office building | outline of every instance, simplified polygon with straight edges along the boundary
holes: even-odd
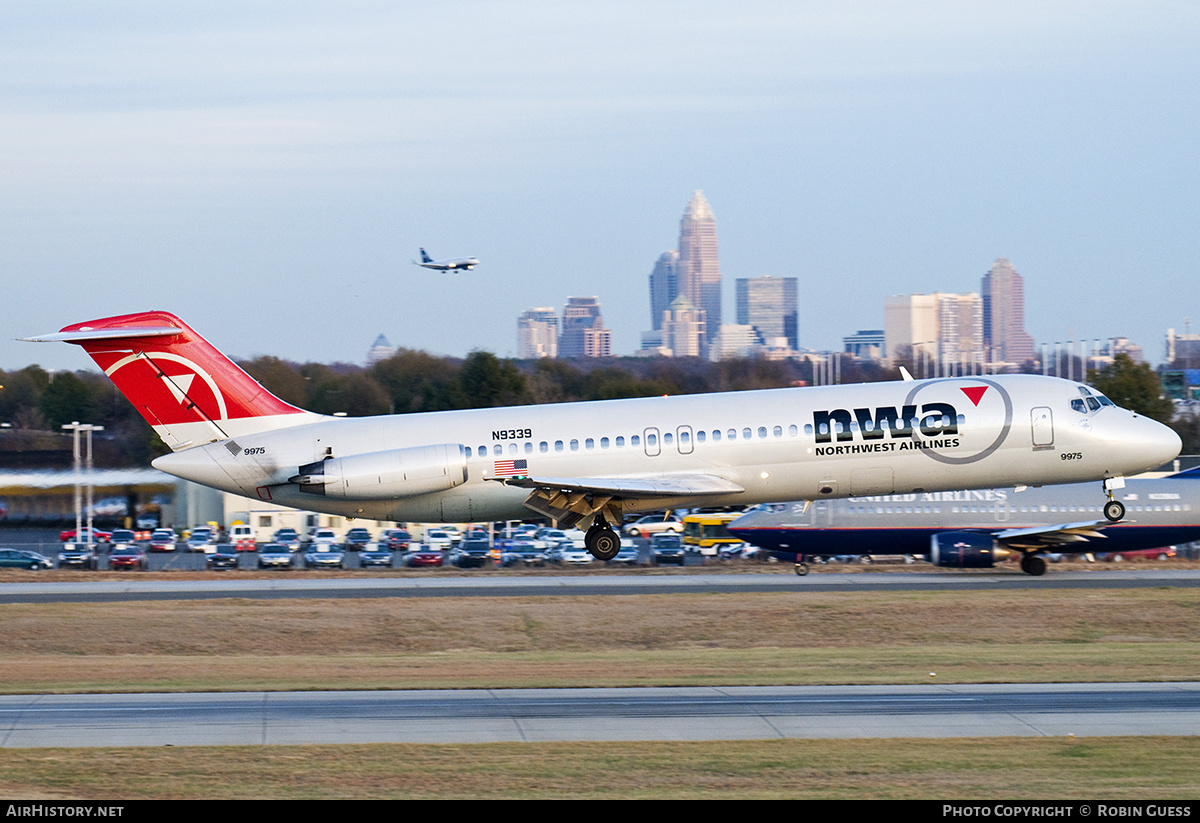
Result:
[[[705,312],[696,308],[686,296],[678,295],[664,314],[662,322],[662,344],[675,357],[701,357],[706,355],[707,347]]]
[[[1024,330],[1024,304],[1023,279],[1006,258],[999,258],[983,277],[981,291],[983,302],[983,341],[989,362],[1007,364],[1011,367],[1018,367],[1026,361],[1034,359],[1034,340]]]
[[[384,335],[380,334],[373,343],[367,354],[367,362],[368,366],[372,366],[381,361],[390,358],[395,354],[396,350]]]
[[[714,214],[710,205],[698,189],[693,195],[681,220],[678,250],[677,276],[678,293],[687,296],[695,307],[705,312],[706,322],[706,337],[710,337],[718,330],[721,323],[721,279]]]
[[[611,357],[611,331],[603,325],[598,298],[594,297],[569,297],[562,318],[562,333],[559,339],[558,356],[565,358],[594,357]]]
[[[656,263],[649,279],[651,326],[651,330],[661,330],[664,315],[679,292],[677,274],[679,255],[678,251],[667,251],[662,254]]]
[[[552,307],[539,307],[528,309],[518,317],[517,351],[517,359],[556,358],[558,350],[558,318]]]
[[[777,345],[778,338],[785,338],[787,347],[793,349],[798,348],[797,331],[797,279],[790,277],[780,278],[765,276],[756,278],[737,278],[736,283],[737,324],[754,326],[763,341],[769,345]]]
[[[914,364],[920,363],[933,374],[951,374],[978,373],[984,370],[983,327],[983,301],[979,294],[935,294],[895,295],[886,298],[884,340],[887,357],[896,360],[910,360]]]

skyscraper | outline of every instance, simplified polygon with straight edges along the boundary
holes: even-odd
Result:
[[[936,374],[972,373],[983,367],[982,326],[983,306],[979,294],[957,294],[935,293],[888,296],[885,302],[885,345],[887,357],[904,359],[911,354],[913,362],[926,364]]]
[[[694,306],[704,311],[706,318],[706,338],[711,339],[721,325],[721,280],[714,215],[711,206],[698,189],[693,195],[681,220],[677,271],[678,293],[687,296]]]
[[[772,341],[781,337],[786,338],[788,347],[795,350],[798,346],[797,333],[797,278],[777,278],[765,276],[756,278],[737,278],[736,283],[737,324],[754,326],[764,344],[775,345]]]
[[[700,357],[705,353],[707,346],[704,312],[696,308],[685,295],[678,295],[664,314],[662,324],[663,346],[669,349],[674,357]]]
[[[559,340],[559,356],[564,358],[587,357],[611,357],[611,331],[603,325],[598,298],[594,297],[570,297],[564,309],[562,321],[562,334]]]
[[[1034,341],[1024,330],[1024,312],[1023,279],[1006,258],[998,258],[982,279],[983,317],[983,335],[990,362],[1002,362],[1018,366],[1027,360],[1034,359]]]
[[[660,256],[649,278],[651,325],[652,330],[661,330],[663,313],[667,309],[678,294],[677,270],[679,257],[678,251],[667,251]]]
[[[553,308],[549,307],[530,308],[518,318],[517,359],[552,358],[557,357],[558,345],[558,318]]]

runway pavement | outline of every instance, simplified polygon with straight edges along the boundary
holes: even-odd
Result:
[[[764,592],[993,590],[1146,588],[1163,586],[1200,588],[1200,570],[1147,569],[1124,571],[1056,571],[1039,578],[1009,571],[953,572],[930,570],[908,573],[828,573],[799,577],[783,569],[772,573],[718,574],[695,573],[587,575],[552,574],[540,575],[491,575],[324,578],[301,579],[296,577],[240,579],[235,577],[195,580],[167,580],[133,572],[121,579],[89,580],[83,572],[80,581],[0,583],[0,603],[61,602],[209,599],[234,597],[255,599],[314,598],[631,595],[709,592],[732,593]]]
[[[255,745],[384,742],[437,743],[712,740],[794,738],[942,738],[946,737],[1200,735],[1200,683],[1147,683],[1143,684],[1075,684],[577,689],[93,695],[0,696],[0,746],[8,748],[67,746]]]

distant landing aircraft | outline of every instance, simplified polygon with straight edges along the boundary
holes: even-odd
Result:
[[[480,264],[477,258],[471,257],[440,260],[435,260],[430,257],[424,248],[420,248],[421,262],[411,261],[418,266],[440,271],[469,270]]]

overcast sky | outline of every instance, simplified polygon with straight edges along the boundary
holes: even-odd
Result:
[[[856,329],[882,328],[885,295],[914,292],[973,292],[996,257],[1008,257],[1025,279],[1028,329],[1037,342],[1128,335],[1157,363],[1167,327],[1200,331],[1200,172],[1200,6],[1191,1],[703,2],[341,2],[11,0],[0,5],[0,367],[91,368],[77,347],[11,341],[78,321],[148,309],[171,310],[235,357],[358,362],[381,331],[396,345],[459,356],[477,348],[514,355],[516,317],[531,305],[561,308],[571,295],[598,295],[618,354],[633,353],[649,323],[647,277],[659,255],[677,244],[680,217],[694,189],[703,189],[716,214],[727,322],[734,322],[734,278],[768,274],[800,278],[800,345],[830,350]],[[420,245],[436,257],[478,256],[483,264],[471,273],[437,274],[411,265]]]

